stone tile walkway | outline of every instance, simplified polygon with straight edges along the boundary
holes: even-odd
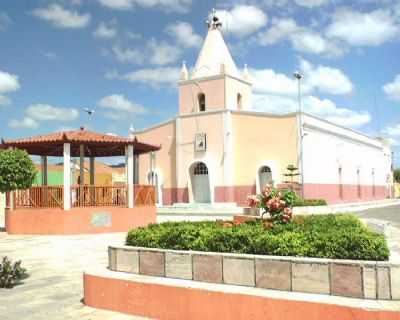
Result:
[[[83,271],[94,266],[107,265],[107,245],[121,245],[124,241],[125,233],[75,236],[12,236],[0,231],[0,257],[8,256],[13,260],[22,260],[24,267],[28,270],[29,276],[22,285],[17,286],[12,289],[0,289],[0,319],[5,320],[27,319],[34,320],[44,319],[59,320],[63,319],[106,320],[145,319],[140,317],[134,317],[112,312],[90,308],[83,305],[81,301],[83,294]]]

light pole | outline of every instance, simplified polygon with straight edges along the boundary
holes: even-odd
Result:
[[[297,71],[293,73],[294,78],[297,79],[298,85],[298,115],[297,119],[298,123],[298,165],[300,168],[300,174],[301,192],[301,196],[304,200],[304,175],[303,154],[303,133],[302,112],[302,102],[301,85],[301,81],[304,76],[301,73]]]

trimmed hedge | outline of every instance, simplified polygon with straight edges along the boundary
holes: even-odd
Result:
[[[326,200],[322,199],[298,199],[294,202],[293,207],[298,207],[315,206],[326,206],[327,204]]]
[[[381,261],[388,260],[389,250],[384,236],[372,231],[362,224],[357,217],[349,215],[327,215],[323,216],[298,216],[293,219],[293,223],[276,225],[266,230],[260,222],[249,222],[229,227],[223,227],[215,222],[170,222],[149,225],[148,227],[131,230],[127,235],[126,244],[132,246],[167,249],[255,254],[283,256],[291,256]]]

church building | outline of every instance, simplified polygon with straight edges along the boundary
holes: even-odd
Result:
[[[189,72],[183,63],[179,83],[179,108],[177,117],[140,131],[130,132],[140,140],[161,145],[161,149],[150,156],[140,156],[137,160],[138,180],[156,184],[159,205],[163,206],[178,203],[228,203],[242,206],[246,204],[247,196],[260,191],[267,182],[279,187],[287,181],[287,167],[291,165],[299,169],[295,182],[299,182],[300,194],[307,198],[325,199],[329,203],[368,201],[390,197],[392,188],[392,155],[390,147],[384,140],[367,136],[354,130],[337,125],[315,116],[300,112],[281,115],[252,111],[252,83],[246,65],[242,73],[238,70],[221,33],[221,24],[216,16],[208,25],[208,32],[193,71]]]

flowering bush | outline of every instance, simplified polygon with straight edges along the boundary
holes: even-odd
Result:
[[[250,207],[262,209],[264,211],[263,215],[267,213],[269,214],[273,223],[288,223],[292,220],[293,212],[292,207],[297,198],[295,192],[287,190],[281,191],[276,189],[269,185],[267,185],[263,190],[261,194],[257,195],[252,195],[248,196],[248,204]]]

